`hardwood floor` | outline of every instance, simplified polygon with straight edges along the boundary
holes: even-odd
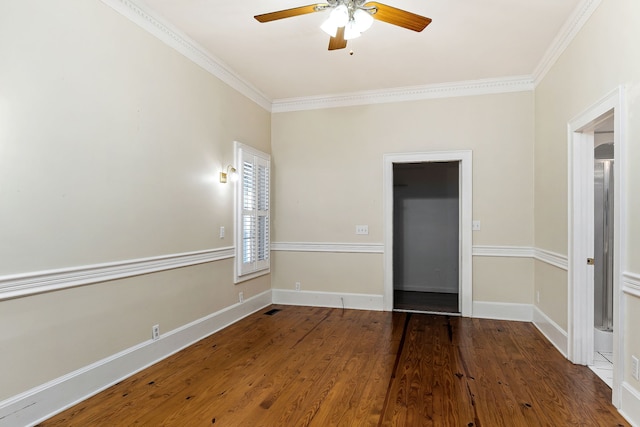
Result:
[[[531,324],[420,314],[380,312],[287,306],[273,306],[248,317],[48,420],[41,426],[367,426],[463,426],[467,427],[522,426],[628,426],[611,404],[611,390],[587,367],[573,365],[561,356]],[[270,315],[264,314],[273,309],[281,309]]]
[[[447,313],[459,313],[458,302],[458,293],[415,292],[411,291],[394,290],[394,309],[401,310]]]

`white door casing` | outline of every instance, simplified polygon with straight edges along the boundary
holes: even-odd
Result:
[[[614,117],[614,238],[614,270],[613,274],[614,290],[614,315],[613,356],[614,360],[612,400],[615,407],[620,407],[620,394],[623,375],[623,349],[624,305],[622,304],[621,275],[625,251],[624,233],[622,232],[626,227],[624,189],[625,182],[624,133],[625,113],[623,109],[624,103],[624,88],[619,87],[574,119],[568,123],[568,181],[569,185],[568,218],[568,357],[573,363],[586,365],[593,363],[594,343],[594,288],[593,266],[587,264],[587,258],[594,258],[594,130],[606,118]]]
[[[393,163],[451,162],[459,162],[459,183],[460,187],[459,198],[460,202],[459,217],[459,246],[460,250],[459,269],[459,287],[460,309],[463,317],[472,317],[472,158],[472,150],[461,150],[459,151],[446,151],[387,154],[383,155],[383,222],[384,244],[384,284],[383,307],[385,311],[393,311]]]

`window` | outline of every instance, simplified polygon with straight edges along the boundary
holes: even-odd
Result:
[[[270,272],[270,156],[243,144],[235,142],[236,161],[239,177],[237,186],[236,211],[236,283],[245,280]]]

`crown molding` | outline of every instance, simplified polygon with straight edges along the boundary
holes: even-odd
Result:
[[[185,34],[146,8],[131,0],[100,0],[192,61],[269,112],[277,113],[398,102],[528,91],[532,91],[542,80],[599,5],[602,0],[583,0],[566,22],[531,75],[444,83],[327,95],[271,100],[253,85],[238,75],[229,67]]]
[[[602,0],[583,0],[576,8],[572,14],[567,20],[549,47],[536,68],[533,73],[533,78],[535,86],[541,82],[549,71],[576,36],[600,4]]]
[[[152,11],[130,0],[100,0],[105,4],[109,6],[122,15],[186,57],[222,81],[266,110],[271,112],[271,100],[250,83],[241,77],[219,59],[214,56],[188,36],[158,16]]]
[[[271,112],[276,113],[309,110],[375,104],[412,101],[491,94],[531,91],[535,88],[532,76],[513,76],[502,78],[476,80],[416,86],[367,91],[362,91],[343,94],[282,99],[274,100]]]

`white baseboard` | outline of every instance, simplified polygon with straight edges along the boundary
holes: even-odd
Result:
[[[271,304],[273,299],[270,290],[239,303],[197,320],[180,328],[161,335],[157,341],[150,340],[47,383],[21,394],[0,402],[0,427],[28,426],[36,424],[78,403],[120,381],[212,334]]]
[[[383,296],[371,294],[335,293],[324,292],[302,291],[276,289],[272,289],[273,304],[326,307],[337,308],[357,309],[379,311],[383,311]]]
[[[334,293],[272,289],[184,326],[164,334],[156,341],[150,340],[4,401],[0,402],[0,427],[27,426],[34,425],[70,407],[210,335],[271,304],[311,306],[383,311],[383,295],[368,294]],[[568,340],[566,332],[535,306],[523,304],[474,301],[472,317],[516,321],[531,321],[566,358]],[[620,413],[632,424],[637,426],[640,421],[640,393],[625,382],[622,388]]]
[[[627,382],[623,382],[621,389],[621,405],[619,409],[620,414],[634,427],[638,427],[640,424],[640,393]]]
[[[530,322],[532,319],[532,306],[529,304],[507,303],[478,301],[473,301],[473,308],[472,317],[477,318],[481,318],[501,320],[522,321],[526,321]]]
[[[556,323],[537,307],[533,306],[533,323],[548,340],[559,350],[562,355],[566,358],[568,354],[568,333],[565,331]]]

